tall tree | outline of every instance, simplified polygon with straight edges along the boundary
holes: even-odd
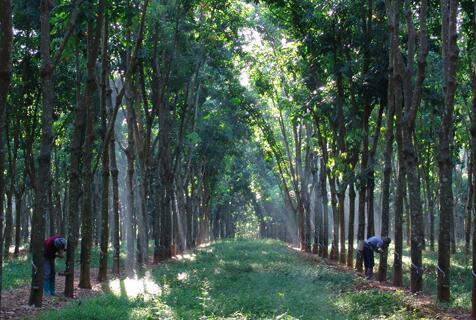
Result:
[[[32,235],[31,239],[32,263],[32,277],[30,299],[30,304],[41,308],[43,293],[43,237],[45,233],[45,224],[46,212],[51,212],[51,208],[49,208],[48,193],[50,188],[51,178],[51,154],[53,143],[53,114],[54,94],[53,73],[56,66],[57,66],[76,23],[76,19],[78,15],[80,0],[74,1],[74,6],[70,21],[61,43],[53,58],[51,56],[50,15],[52,7],[50,1],[42,0],[40,3],[40,44],[41,66],[40,74],[43,103],[43,109],[41,121],[41,140],[40,153],[38,159],[38,172],[34,182],[35,196],[34,210],[32,220]]]
[[[109,28],[107,14],[103,20],[104,24],[102,28],[101,55],[100,107],[101,117],[101,131],[104,151],[101,159],[102,173],[101,198],[101,229],[100,252],[98,279],[101,282],[107,280],[107,262],[108,256],[109,234],[109,179],[110,177],[109,172],[110,168],[109,159],[110,156],[108,143],[104,140],[106,136],[108,115],[108,102],[111,96],[108,96],[109,66],[109,55],[108,46]]]
[[[472,99],[471,118],[471,155],[473,163],[472,169],[473,171],[473,185],[476,185],[476,165],[473,164],[476,158],[476,45],[473,45],[473,52],[471,74]],[[473,223],[472,228],[472,234],[473,238],[472,245],[472,312],[472,317],[476,319],[476,223]],[[476,1],[474,1],[473,10],[472,28],[473,34],[476,34]],[[476,197],[473,196],[473,207],[476,208]],[[474,214],[473,221],[476,221],[476,210],[473,210]]]
[[[402,142],[403,160],[406,172],[410,200],[411,232],[411,291],[416,292],[421,291],[423,286],[422,245],[424,240],[422,236],[423,232],[423,225],[419,177],[417,170],[417,162],[418,162],[413,139],[413,134],[417,112],[421,102],[421,98],[423,83],[425,78],[426,60],[428,53],[428,28],[427,24],[428,4],[427,0],[421,0],[418,15],[419,24],[418,41],[419,44],[417,68],[415,76],[413,66],[414,62],[412,58],[415,53],[416,32],[413,20],[414,15],[409,1],[405,1],[405,15],[407,23],[408,41],[407,53],[408,57],[407,66],[403,67],[403,58],[399,56],[399,62],[398,63],[404,72],[403,93],[405,106],[402,129]],[[411,80],[415,77],[414,81]]]
[[[12,76],[12,58],[13,36],[12,13],[12,7],[11,0],[1,0],[0,3],[0,196],[0,250],[3,248],[3,233],[4,211],[3,207],[4,177],[5,146],[4,142],[5,136],[5,121],[7,106],[7,97]],[[1,306],[2,277],[3,271],[3,255],[0,251],[0,305]]]
[[[455,99],[456,85],[457,87],[456,77],[458,56],[457,37],[457,22],[458,0],[441,0],[442,38],[442,45],[444,104],[438,151],[438,157],[440,196],[440,223],[438,243],[438,299],[441,301],[449,301],[450,297],[450,231],[448,227],[453,211],[452,172],[453,172],[452,149],[453,119],[453,114]]]

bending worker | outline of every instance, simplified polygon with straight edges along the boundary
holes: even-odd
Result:
[[[391,239],[387,237],[374,236],[367,239],[364,243],[363,251],[363,255],[365,270],[365,274],[367,279],[371,280],[373,275],[374,259],[374,251],[379,253],[383,253],[388,247],[391,241]]]
[[[45,296],[55,295],[55,259],[58,257],[63,259],[63,255],[66,245],[66,240],[61,236],[57,235],[47,238],[44,242],[44,278],[43,291]]]

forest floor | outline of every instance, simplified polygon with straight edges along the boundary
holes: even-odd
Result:
[[[433,319],[459,319],[457,320],[472,319],[468,310],[460,307],[453,307],[449,305],[438,305],[435,297],[425,293],[426,292],[414,294],[407,287],[403,288],[394,286],[388,282],[380,282],[376,280],[377,274],[374,274],[374,280],[363,280],[355,286],[354,291],[355,293],[364,295],[368,292],[379,292],[385,294],[390,293],[402,297],[403,304],[407,309],[416,312],[424,318]],[[315,263],[324,264],[341,272],[356,274],[363,279],[364,273],[357,273],[355,269],[340,264],[327,259],[320,258],[313,254],[300,252],[298,248],[290,247],[294,250],[298,251],[304,256]],[[377,266],[373,270],[378,271],[378,257],[376,257]]]
[[[14,286],[3,295],[4,305],[11,304],[20,308],[2,313],[0,319],[21,319],[25,317],[45,320],[58,319],[263,319],[470,319],[465,310],[452,308],[437,309],[433,298],[425,294],[413,295],[406,291],[372,281],[366,281],[352,270],[312,255],[293,250],[280,242],[271,240],[256,241],[250,240],[217,242],[197,249],[192,253],[181,256],[158,266],[152,266],[140,275],[112,280],[102,286],[96,283],[92,291],[77,290],[78,299],[72,300],[57,298],[47,299],[43,310],[34,310],[26,305],[29,293],[29,285]],[[58,277],[57,292],[62,292],[64,278]],[[93,280],[97,271],[92,270]]]
[[[56,276],[56,288],[57,296],[44,297],[43,302],[43,306],[40,308],[36,308],[28,305],[28,303],[30,292],[30,286],[26,285],[15,289],[6,291],[2,295],[2,307],[0,311],[0,319],[5,320],[30,318],[33,319],[37,317],[41,312],[53,310],[59,310],[70,305],[74,301],[79,304],[85,299],[100,295],[103,291],[100,283],[96,282],[97,269],[91,269],[91,280],[92,290],[78,288],[79,280],[79,271],[75,269],[75,277],[74,294],[75,300],[65,298],[63,294],[65,285],[65,277],[61,276]]]

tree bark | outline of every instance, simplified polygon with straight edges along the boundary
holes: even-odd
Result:
[[[5,132],[6,102],[12,76],[12,57],[13,35],[12,12],[12,5],[11,0],[0,0],[0,172],[3,173],[5,157],[4,140]],[[3,248],[3,223],[4,215],[3,202],[4,180],[4,175],[0,173],[0,201],[0,248]],[[1,305],[2,278],[3,270],[3,256],[0,251],[0,307]]]
[[[470,131],[471,135],[471,146],[472,170],[473,186],[476,185],[476,163],[473,161],[476,161],[476,46],[473,46],[473,52],[471,74],[472,99],[471,118],[471,127]],[[476,223],[472,223],[472,228],[472,301],[472,316],[474,320],[476,317]],[[473,17],[472,22],[473,34],[476,34],[476,0],[473,3]],[[473,209],[476,208],[476,196],[473,195]],[[476,210],[473,210],[473,221],[476,221]]]
[[[472,170],[473,186],[476,185],[476,165],[474,161],[476,161],[476,46],[473,46],[473,52],[471,74],[472,99],[471,118],[471,155],[473,163]],[[472,315],[473,319],[476,318],[476,223],[473,223],[472,228],[472,300]],[[476,0],[473,4],[473,18],[472,20],[473,34],[476,34]],[[476,196],[473,196],[473,208],[476,208]],[[476,210],[473,210],[473,221],[476,221]]]
[[[131,109],[136,100],[135,93],[131,88],[132,84],[125,84],[129,87],[126,90],[126,97],[127,113],[126,117],[128,137],[127,140],[127,148],[124,150],[127,160],[126,189],[126,202],[127,208],[125,225],[126,223],[126,233],[127,257],[126,268],[128,272],[132,272],[135,266],[136,258],[136,253],[135,240],[136,235],[135,230],[135,218],[134,211],[135,213],[134,181],[135,165],[133,129],[133,119]]]
[[[355,205],[356,194],[354,186],[354,183],[349,183],[349,213],[348,236],[348,247],[347,262],[347,266],[351,268],[353,267],[354,257],[354,237]],[[354,177],[350,180],[352,181]]]
[[[406,70],[406,81],[404,82],[405,112],[402,130],[402,143],[403,159],[407,176],[408,189],[410,201],[411,231],[411,292],[418,292],[422,290],[423,280],[422,253],[422,241],[423,227],[420,188],[420,185],[417,168],[418,161],[413,140],[413,134],[417,112],[421,102],[422,87],[425,76],[426,63],[426,59],[428,52],[428,39],[427,18],[428,4],[427,0],[422,0],[418,14],[420,22],[418,64],[414,86],[410,87],[412,76],[413,78],[413,62],[411,58],[408,62]],[[408,32],[408,48],[409,56],[413,55],[415,48],[415,32],[412,14],[409,2],[405,2],[405,8]]]
[[[388,105],[386,119],[386,130],[384,158],[384,165],[382,187],[382,206],[381,219],[382,221],[381,236],[386,238],[389,234],[389,224],[390,216],[389,212],[390,196],[390,185],[392,170],[392,159],[394,135],[394,116],[395,112],[393,78],[392,80],[391,70],[390,68],[389,75],[388,98]],[[387,278],[387,262],[388,250],[385,250],[380,256],[379,270],[378,281],[385,282]],[[390,51],[390,65],[392,65],[393,57],[393,53]],[[394,23],[392,23],[393,27]]]
[[[20,252],[21,236],[21,230],[22,210],[22,206],[23,202],[22,200],[24,192],[24,185],[22,184],[16,189],[15,194],[15,242],[14,257],[18,257]]]
[[[328,251],[329,241],[328,243],[329,235],[329,227],[328,229],[329,223],[328,203],[327,184],[327,170],[323,159],[321,157],[320,166],[320,183],[323,211],[323,227],[322,250],[322,257],[327,259],[329,255]]]
[[[466,206],[465,211],[464,227],[465,241],[465,246],[464,250],[465,254],[465,261],[467,261],[470,251],[471,247],[471,227],[472,223],[473,205],[474,188],[473,179],[473,162],[471,154],[468,158],[468,189]]]
[[[40,153],[38,160],[38,174],[37,183],[35,187],[35,206],[32,221],[31,239],[32,263],[32,278],[29,304],[38,307],[42,307],[43,287],[43,237],[45,233],[45,212],[49,212],[48,207],[48,192],[51,181],[51,152],[53,140],[53,131],[52,127],[53,119],[53,102],[54,98],[52,77],[53,73],[53,67],[50,56],[50,2],[46,0],[42,0],[40,4],[40,28],[41,32],[40,51],[42,63],[40,72],[43,100],[42,129]]]
[[[450,297],[450,235],[448,231],[454,232],[454,228],[451,228],[452,222],[454,223],[453,214],[453,207],[452,174],[453,168],[451,151],[452,147],[453,117],[454,104],[456,88],[456,77],[458,56],[457,37],[457,22],[458,0],[441,0],[442,30],[442,57],[443,61],[444,95],[444,105],[442,117],[442,123],[438,148],[439,183],[440,189],[440,223],[438,243],[438,286],[437,295],[439,301],[449,301]]]
[[[119,172],[117,166],[116,156],[115,139],[115,130],[113,130],[111,134],[111,138],[109,142],[109,149],[110,157],[109,155],[110,165],[110,173],[112,180],[112,216],[114,227],[112,238],[113,246],[114,249],[112,263],[112,272],[115,276],[120,274],[120,214],[119,207],[120,209],[119,196],[119,183],[118,178]],[[107,83],[108,89],[108,94],[107,101],[109,101],[108,110],[109,108],[109,117],[110,121],[113,121],[113,115],[112,117],[113,110],[112,101],[110,97],[111,91],[110,87],[109,82]]]
[[[77,43],[76,54],[77,82],[76,92],[77,106],[75,113],[74,128],[71,143],[71,148],[69,186],[69,200],[68,217],[69,223],[67,233],[68,235],[66,255],[65,282],[65,297],[74,298],[74,274],[75,252],[77,245],[79,234],[79,225],[78,221],[79,201],[81,190],[80,169],[82,154],[82,134],[85,129],[85,119],[88,114],[92,117],[91,99],[96,89],[95,66],[98,53],[99,42],[101,31],[102,16],[104,13],[104,9],[98,9],[98,21],[95,32],[91,21],[88,25],[88,42],[87,65],[87,81],[84,93],[81,97],[80,89],[79,58],[79,43]],[[86,210],[83,214],[89,215],[91,210],[90,205],[90,199],[84,199],[91,193],[86,191],[83,197],[82,210]],[[87,159],[89,163],[84,162],[86,166],[83,170],[83,174],[92,175],[91,170],[91,155],[89,154]],[[82,270],[82,277],[87,276],[84,272],[89,273],[84,269],[83,263],[88,263],[82,260],[81,266]],[[81,258],[86,258],[88,254],[86,247],[84,253],[81,249]],[[90,226],[84,225],[85,231],[91,235]],[[85,139],[93,139],[91,129]],[[82,238],[81,245],[85,241],[85,247],[89,237],[86,234],[86,239]],[[82,278],[80,285],[88,287]],[[100,6],[104,7],[104,1],[100,1]],[[84,177],[86,181],[92,177]],[[82,186],[90,187],[89,183]],[[89,217],[81,217],[87,220]],[[91,118],[88,122],[93,122]],[[89,208],[83,208],[85,205]]]
[[[87,114],[85,138],[83,146],[83,170],[82,172],[84,181],[83,188],[83,197],[81,217],[82,221],[81,233],[81,262],[79,288],[91,289],[90,271],[92,239],[92,186],[93,182],[92,161],[92,151],[94,140],[94,135],[93,128],[95,120],[95,115],[92,98],[97,88],[95,68],[101,42],[102,28],[104,24],[105,8],[105,0],[100,0],[98,4],[96,22],[95,27],[93,21],[88,21],[88,42],[87,65],[87,80],[84,97],[85,106],[85,110]]]
[[[108,102],[108,87],[107,83],[109,80],[109,63],[108,40],[108,31],[109,29],[107,16],[104,20],[102,40],[101,57],[102,64],[101,77],[101,81],[100,85],[101,89],[100,95],[101,111],[101,126],[104,151],[102,157],[102,169],[101,202],[101,231],[100,250],[98,280],[100,282],[107,280],[107,272],[108,268],[107,264],[109,239],[109,170],[109,146],[105,140],[107,125],[108,112],[107,108]]]

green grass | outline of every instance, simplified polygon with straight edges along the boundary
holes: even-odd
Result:
[[[306,260],[280,242],[268,240],[264,241],[241,240],[235,241],[219,242],[196,251],[192,257],[175,262],[163,264],[146,273],[143,278],[118,280],[111,283],[109,292],[97,298],[73,303],[63,310],[43,314],[39,319],[155,319],[159,318],[170,319],[392,319],[416,319],[419,315],[408,313],[403,307],[402,297],[397,294],[384,294],[372,291],[354,292],[354,287],[362,280],[349,273],[344,273],[325,265]]]
[[[450,286],[451,284],[451,300],[448,306],[458,308],[469,309],[471,305],[472,275],[471,270],[471,260],[465,262],[464,254],[462,248],[458,248],[458,253],[451,255]],[[430,295],[436,299],[437,285],[437,277],[436,268],[438,259],[437,256],[437,247],[434,252],[428,250],[423,252],[423,266],[424,270],[423,289],[424,293]],[[403,253],[403,278],[405,287],[410,287],[410,271],[411,263],[409,250],[407,247]],[[389,278],[391,282],[393,274],[393,248],[389,253]],[[376,254],[375,259],[376,265],[375,270],[378,269],[379,258]]]
[[[30,284],[31,278],[31,257],[28,255],[23,255],[18,258],[6,260],[4,261],[3,270],[3,290],[10,290]],[[91,267],[95,268],[99,268],[99,248],[93,246],[91,254]],[[65,263],[64,259],[56,259],[56,272],[63,271],[65,268]],[[112,252],[110,252],[108,256],[109,262],[109,267],[112,263]],[[76,256],[76,260],[79,261],[79,247]],[[125,257],[121,257],[121,261],[125,259]],[[80,267],[78,262],[76,268]]]
[[[8,260],[4,260],[3,271],[3,290],[9,290],[24,286],[29,284],[31,280],[31,261],[28,256],[22,256],[16,259]]]

